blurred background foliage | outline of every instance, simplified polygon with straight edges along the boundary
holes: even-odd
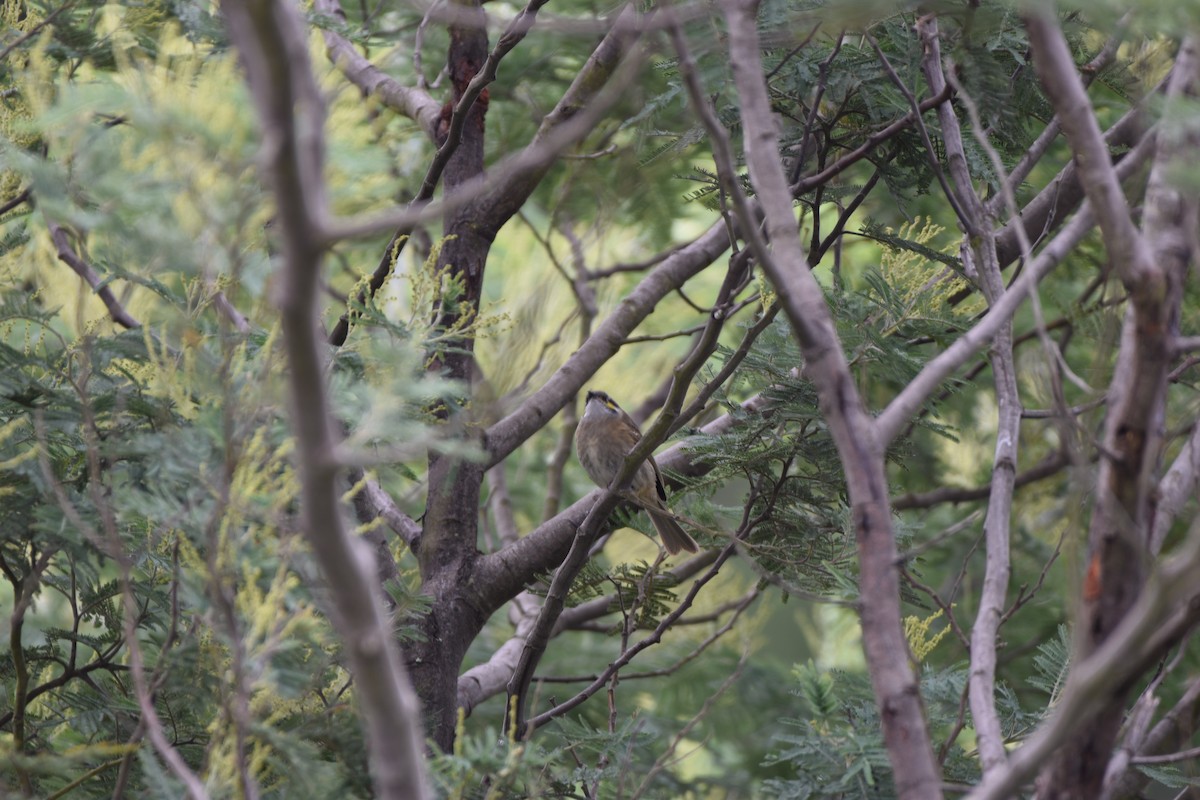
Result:
[[[212,4],[198,0],[24,2],[6,3],[0,86],[0,203],[31,193],[0,217],[0,627],[9,646],[0,653],[0,788],[28,797],[181,797],[181,790],[148,746],[134,687],[145,681],[171,741],[215,797],[240,796],[238,763],[249,764],[264,797],[367,797],[370,791],[360,727],[317,574],[296,529],[297,488],[279,374],[283,363],[272,296],[272,207],[256,175],[257,131],[238,68]],[[432,757],[439,792],[445,797],[887,798],[893,791],[857,637],[854,544],[840,468],[789,329],[779,319],[767,326],[699,423],[765,392],[779,413],[721,435],[679,434],[713,469],[675,493],[674,507],[710,531],[733,531],[745,510],[762,517],[736,562],[699,596],[693,625],[676,625],[622,675],[612,708],[599,696],[519,745],[502,733],[503,697],[491,698],[462,723],[455,752]],[[476,347],[488,391],[475,411],[484,422],[506,413],[565,360],[587,328],[573,297],[572,279],[594,290],[598,321],[640,280],[637,270],[589,280],[588,272],[641,261],[702,231],[720,204],[709,145],[687,106],[673,53],[662,38],[648,37],[637,79],[587,140],[557,165],[493,247]],[[932,281],[957,265],[959,234],[914,130],[887,141],[873,157],[798,199],[804,234],[821,243],[839,212],[878,169],[880,182],[817,269],[864,397],[877,410],[979,315],[979,300],[951,301],[967,281]],[[863,1],[766,0],[760,16],[784,153],[800,175],[827,165],[909,107],[858,32],[868,27],[904,83],[923,87],[912,12]],[[355,450],[414,518],[423,511],[426,448],[451,446],[425,410],[460,389],[424,373],[430,305],[445,286],[431,270],[439,233],[420,232],[330,368],[338,412]],[[416,128],[348,85],[324,56],[319,29],[334,25],[392,76],[444,95],[445,32],[410,4],[348,5],[346,25],[311,14],[313,55],[328,102],[328,180],[335,212],[346,216],[389,208],[413,198],[433,149]],[[1019,491],[1013,513],[1013,591],[1024,603],[1002,628],[1001,702],[1006,730],[1016,743],[1044,716],[1063,672],[1094,465],[1085,460]],[[965,696],[966,644],[982,574],[980,501],[915,506],[898,514],[911,644],[947,782],[969,784],[979,777]],[[946,48],[987,116],[990,139],[1008,165],[1025,151],[1048,117],[1012,8],[938,2]],[[489,93],[488,156],[491,163],[525,144],[587,58],[609,6],[569,0],[548,6],[539,25],[505,60]],[[986,368],[950,380],[889,455],[893,497],[987,484],[993,454],[994,402]],[[1089,403],[1109,377],[1121,309],[1098,243],[1090,240],[1042,285],[1041,304],[1070,366],[1093,390],[1067,383],[1067,404]],[[657,387],[687,350],[698,310],[720,285],[713,269],[667,300],[594,380],[632,409]],[[570,634],[546,654],[539,703],[569,696],[615,657],[624,633],[653,626],[683,589],[662,582],[641,615]],[[1157,4],[1092,90],[1098,109],[1114,118],[1147,93],[1169,63],[1175,4]],[[548,465],[564,422],[555,419],[505,462],[515,519],[524,533],[544,518]],[[654,575],[655,544],[622,527],[576,589],[575,603],[616,587],[631,596]],[[739,135],[721,21],[699,13],[686,26],[704,80],[733,136]],[[325,323],[332,326],[387,244],[381,237],[337,246],[328,262]],[[1051,405],[1045,360],[1025,311],[1016,318],[1023,401],[1032,409]],[[57,225],[141,327],[120,330],[98,298],[61,260],[49,226]],[[702,379],[718,371],[773,299],[765,283],[753,282]],[[1112,2],[1067,16],[1080,63],[1096,53],[1124,4]],[[391,586],[399,636],[421,606],[414,560],[396,543],[399,577]],[[1021,470],[1070,444],[1049,419],[1023,422]],[[464,667],[486,659],[513,631],[501,613],[479,635]],[[1198,399],[1187,381],[1172,396],[1168,429],[1176,434],[1194,422]],[[707,644],[728,616],[701,619],[758,586],[762,593],[722,638]],[[1027,180],[1022,199],[1041,189],[1068,157],[1060,146]],[[973,138],[964,137],[981,192],[994,190],[992,166]],[[826,74],[819,136],[803,134],[815,84]],[[572,463],[562,498],[569,503],[592,488]],[[520,9],[499,1],[486,6],[494,34]],[[220,309],[224,297],[251,322],[243,332]],[[1184,330],[1196,330],[1195,286],[1186,300]],[[1100,406],[1081,419],[1084,430],[1098,430]],[[497,546],[486,519],[481,549]],[[839,27],[855,32],[834,49]]]

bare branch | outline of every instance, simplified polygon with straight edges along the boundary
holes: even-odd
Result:
[[[962,225],[973,235],[978,233],[978,226],[982,221],[966,204],[979,205],[970,182],[962,183],[967,168],[961,150],[961,142],[956,119],[947,99],[938,104],[939,118],[944,126],[949,123],[951,128],[942,132],[948,147],[947,155],[955,182],[953,187],[948,181],[920,112],[920,105],[913,93],[896,72],[874,38],[866,33],[866,38],[873,48],[885,71],[909,103],[917,130],[921,137],[931,169],[939,183],[948,202]],[[935,96],[941,96],[947,88],[945,80],[941,79],[936,83],[930,78],[930,87]],[[926,37],[926,64],[930,59],[930,41],[937,42]],[[927,24],[931,17],[927,17],[918,22],[918,28]],[[959,145],[957,152],[952,148],[956,139]]]
[[[1146,583],[1145,589],[1109,637],[1090,655],[1074,664],[1050,718],[1011,755],[1007,766],[994,771],[967,795],[967,800],[1007,800],[1068,742],[1088,727],[1115,696],[1124,692],[1132,680],[1197,623],[1197,589],[1194,577],[1200,565],[1200,525],[1194,525],[1187,541],[1178,554],[1164,563]]]
[[[489,428],[485,438],[489,455],[488,464],[494,464],[505,457],[535,432],[541,429],[605,362],[615,354],[628,334],[646,318],[663,297],[713,263],[728,246],[723,222],[716,222],[697,239],[673,253],[650,272],[588,339],[544,385],[523,402],[519,408]]]
[[[362,487],[355,496],[357,502],[360,497],[364,505],[365,514],[369,519],[382,518],[389,528],[407,544],[411,549],[415,549],[419,541],[422,530],[420,524],[402,511],[391,496],[386,492],[375,478],[360,475],[358,470],[352,471],[352,477],[362,482]]]
[[[696,580],[678,606],[660,620],[652,632],[616,657],[589,685],[567,700],[528,720],[529,730],[535,729],[578,706],[597,692],[622,668],[644,650],[660,642],[664,633],[683,616],[693,603],[699,591],[719,573],[721,566],[736,552],[736,545],[732,543],[721,550],[707,573]],[[754,600],[752,596],[747,601],[747,605]]]
[[[732,258],[706,328],[687,357],[675,368],[671,388],[660,414],[627,456],[623,467],[603,493],[577,533],[567,556],[555,574],[539,617],[527,640],[519,662],[508,688],[510,697],[515,697],[515,713],[509,721],[517,737],[523,738],[536,727],[536,721],[526,724],[525,712],[533,673],[548,643],[563,607],[567,590],[585,561],[600,523],[612,509],[613,488],[623,486],[636,469],[669,434],[678,414],[691,381],[715,349],[719,333],[727,318],[727,313],[735,295],[742,285],[748,266],[746,259]],[[597,508],[606,507],[598,522],[595,518]]]
[[[991,482],[982,486],[966,488],[948,486],[920,494],[910,493],[893,498],[892,507],[897,510],[921,509],[947,503],[954,504],[979,500],[987,498],[991,492]],[[1036,465],[1016,475],[1014,481],[1014,489],[1054,476],[1071,463],[1070,459],[1066,453],[1060,450],[1049,455]]]
[[[409,235],[421,224],[456,213],[472,218],[475,232],[485,239],[493,236],[521,207],[562,151],[586,137],[612,105],[620,98],[623,81],[632,76],[638,60],[624,58],[632,44],[641,35],[640,16],[632,6],[626,6],[563,97],[542,123],[533,140],[516,155],[449,188],[441,202],[430,202],[438,179],[457,147],[457,139],[447,139],[434,157],[423,181],[421,193],[404,209],[359,219],[323,221],[317,241],[327,247],[340,240],[365,237],[390,230],[394,232],[369,282],[357,299],[360,304],[382,287]],[[330,343],[341,347],[350,331],[350,312],[341,318],[329,336]],[[465,94],[455,108],[464,118],[473,105]],[[462,132],[462,122],[456,130]]]
[[[435,140],[441,105],[425,91],[405,86],[377,68],[357,50],[352,43],[330,27],[323,27],[322,33],[330,59],[350,82],[359,88],[365,95],[377,97],[389,108],[415,121],[430,140]],[[347,20],[338,0],[314,0],[313,8],[316,13],[326,15],[344,26]]]
[[[562,612],[570,586],[588,559],[591,545],[600,532],[602,524],[619,502],[619,494],[609,489],[603,489],[577,530],[568,553],[556,571],[547,592],[542,608],[524,640],[507,686],[509,700],[505,717],[505,730],[516,740],[528,740],[536,726],[527,717],[530,689],[534,673],[552,635],[558,616]],[[619,486],[630,479],[645,458],[643,454],[636,459],[630,456],[615,477],[612,485]]]
[[[1125,197],[1091,105],[1076,72],[1075,65],[1064,37],[1054,18],[1052,8],[1043,8],[1027,15],[1027,25],[1036,68],[1074,153],[1080,182],[1090,202],[1103,236],[1109,256],[1129,289],[1155,277],[1151,252],[1133,223]]]
[[[1035,258],[1026,265],[1025,270],[1009,287],[1002,298],[971,328],[940,354],[926,363],[922,370],[888,405],[875,420],[881,444],[893,440],[942,381],[951,375],[978,351],[989,343],[1006,320],[1012,317],[1037,283],[1078,245],[1096,224],[1090,209],[1090,202],[1085,201],[1072,219],[1039,252]],[[1142,139],[1117,166],[1117,174],[1124,181],[1155,153],[1155,138],[1150,136]],[[998,238],[998,258],[1003,259],[1000,249],[1005,235],[1002,231]]]
[[[479,703],[503,691],[516,670],[528,637],[534,627],[541,605],[540,598],[528,592],[521,592],[511,602],[513,613],[517,618],[514,634],[498,648],[488,660],[467,670],[458,677],[456,706],[468,717]]]
[[[31,198],[32,194],[30,189],[26,188],[15,195],[10,199],[0,204],[0,217],[8,213],[22,204],[26,202]]]
[[[336,441],[322,354],[325,347],[318,328],[317,299],[322,248],[318,236],[328,210],[323,176],[323,101],[309,65],[305,26],[296,8],[279,0],[232,1],[222,4],[229,34],[238,49],[263,127],[265,170],[274,193],[283,246],[280,305],[289,366],[288,377],[300,477],[304,532],[325,577],[333,603],[333,621],[345,645],[366,729],[375,792],[382,798],[420,800],[431,796],[425,773],[419,709],[370,570],[371,558],[348,532],[334,460]]]
[[[1150,781],[1140,772],[1129,772],[1128,768],[1134,757],[1157,754],[1168,748],[1177,747],[1179,742],[1188,740],[1192,734],[1193,725],[1191,721],[1200,702],[1200,679],[1192,679],[1175,705],[1134,745],[1136,752],[1130,752],[1124,749],[1113,758],[1106,773],[1105,790],[1102,800],[1113,800],[1117,798],[1131,798],[1140,796],[1139,788]]]
[[[1178,130],[1160,127],[1158,151],[1147,188],[1143,232],[1136,229],[1085,92],[1079,83],[1065,38],[1048,10],[1028,15],[1026,22],[1039,76],[1062,121],[1063,130],[1075,154],[1081,182],[1097,215],[1108,256],[1129,294],[1118,357],[1110,389],[1095,504],[1088,536],[1089,549],[1080,620],[1075,640],[1077,654],[1090,654],[1110,638],[1133,606],[1143,584],[1155,501],[1155,475],[1162,444],[1168,369],[1172,353],[1172,333],[1178,326],[1183,283],[1191,256],[1187,222],[1197,214],[1198,201],[1194,192],[1183,193],[1167,175],[1184,153],[1194,152],[1200,137],[1195,125]],[[1116,691],[1100,705],[1088,731],[1060,751],[1040,779],[1047,792],[1071,791],[1079,796],[1099,796],[1105,771],[1094,756],[1111,749],[1124,715],[1124,691]],[[1194,95],[1200,70],[1195,41],[1188,37],[1181,46],[1168,87],[1168,107],[1177,106],[1181,97]]]
[[[1195,424],[1192,433],[1167,472],[1159,482],[1158,495],[1150,541],[1150,552],[1155,555],[1160,552],[1173,523],[1188,502],[1196,499],[1200,485],[1200,424]]]
[[[48,26],[53,24],[55,19],[62,13],[72,8],[76,5],[77,0],[68,0],[53,11],[47,14],[10,42],[0,52],[0,62],[4,62],[15,50],[31,39],[37,36]]]
[[[798,196],[826,184],[832,179],[868,156],[882,143],[891,139],[899,132],[913,125],[918,116],[911,111],[865,139],[863,143],[820,171],[803,177],[790,187],[793,196]],[[950,90],[948,86],[944,91],[933,97],[920,101],[916,106],[923,112],[944,102],[950,97]]]
[[[792,198],[778,155],[779,149],[762,69],[756,19],[757,4],[752,0],[727,0],[722,9],[730,28],[729,51],[745,134],[745,156],[751,179],[763,209],[771,250],[752,232],[754,222],[743,215],[739,221],[758,260],[774,284],[805,356],[805,371],[818,389],[822,412],[838,450],[847,479],[859,553],[863,645],[882,719],[883,733],[900,799],[941,797],[940,780],[924,718],[918,687],[907,657],[907,645],[901,625],[896,547],[891,525],[882,450],[874,426],[857,391],[820,288],[807,265],[792,208]],[[713,141],[725,138],[724,130],[715,130],[708,124]]]
[[[503,691],[513,673],[540,606],[540,598],[522,591],[512,600],[510,618],[515,617],[515,630],[513,636],[497,649],[487,661],[464,672],[458,679],[458,705],[468,715],[481,702]],[[564,631],[578,628],[590,620],[594,620],[612,613],[617,602],[615,595],[609,594],[564,610],[553,628],[552,636],[557,636]],[[702,552],[671,568],[668,573],[679,583],[696,575],[713,563],[718,556],[718,550]],[[578,504],[590,508],[590,496]],[[586,679],[594,681],[595,675]]]
[[[65,263],[91,287],[107,308],[113,321],[125,328],[130,329],[140,327],[140,322],[128,313],[109,287],[89,263],[75,253],[65,229],[47,217],[46,222],[57,251],[58,258]]]
[[[998,329],[989,354],[993,374],[997,407],[997,432],[984,532],[986,547],[985,574],[968,650],[970,658],[968,696],[973,724],[976,730],[982,769],[985,775],[1005,763],[1008,754],[995,699],[997,634],[1002,621],[1011,569],[1010,552],[1010,527],[1020,431],[1021,411],[1013,352],[1013,334],[1011,317]],[[960,247],[966,265],[974,264],[988,306],[993,306],[1003,297],[1005,290],[996,251],[994,220],[974,190],[968,166],[959,121],[950,102],[939,106],[938,113],[948,164],[968,235]],[[918,20],[916,27],[926,50],[921,63],[931,90],[935,94],[947,84],[947,75],[943,72],[937,18],[929,14]],[[972,99],[953,82],[970,115],[976,138],[989,155],[1003,185],[1004,169],[998,154],[987,139]],[[1022,255],[1029,258],[1028,240],[1021,235]],[[1009,212],[1016,218],[1015,202]]]
[[[987,204],[990,212],[996,215],[1007,200],[1007,196],[1015,193],[1018,187],[1027,177],[1062,131],[1057,114],[1029,146],[1026,152],[1013,167],[1002,185],[1003,191],[998,193]],[[1104,69],[1113,61],[1120,45],[1124,40],[1128,22],[1132,12],[1125,15],[1118,24],[1116,33],[1110,37],[1102,48],[1092,60],[1081,69],[1083,86],[1088,87],[1100,73]],[[1014,230],[1025,227],[1019,220],[1014,220]]]

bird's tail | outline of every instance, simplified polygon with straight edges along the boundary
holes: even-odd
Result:
[[[668,513],[647,509],[653,524],[666,550],[673,555],[685,550],[689,552],[697,552],[699,548],[697,543]]]

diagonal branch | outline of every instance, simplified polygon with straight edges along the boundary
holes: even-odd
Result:
[[[881,444],[888,444],[902,431],[912,417],[943,381],[956,371],[979,350],[988,345],[997,332],[1018,309],[1038,282],[1076,247],[1096,224],[1089,202],[1083,202],[1075,216],[1039,252],[996,304],[971,328],[940,354],[928,362],[918,375],[900,392],[876,418],[877,431]],[[1116,169],[1119,179],[1126,180],[1152,156],[1155,150],[1155,136],[1144,137],[1122,160]]]
[[[1052,8],[1029,13],[1026,20],[1035,66],[1073,152],[1080,182],[1092,206],[1110,258],[1128,288],[1154,278],[1151,252],[1133,222],[1125,196],[1091,105],[1077,74],[1075,64],[1063,35],[1052,15]]]
[[[529,728],[534,729],[570,711],[598,692],[619,670],[628,664],[639,654],[648,648],[661,642],[666,631],[678,622],[691,607],[700,590],[719,574],[721,566],[736,552],[737,545],[731,542],[719,552],[709,570],[692,584],[688,592],[676,608],[662,618],[652,631],[632,646],[627,648],[598,674],[591,678],[589,684],[571,697],[529,720]],[[757,588],[743,599],[743,609],[757,597]]]
[[[548,644],[564,606],[567,591],[590,554],[590,547],[617,499],[613,490],[626,484],[640,466],[669,434],[673,423],[677,419],[688,386],[715,349],[719,333],[727,318],[728,309],[741,286],[748,267],[747,259],[733,257],[705,328],[691,352],[675,369],[667,399],[659,415],[626,457],[625,464],[602,494],[578,530],[566,557],[555,573],[541,611],[526,640],[509,686],[510,707],[516,711],[506,723],[520,740],[524,738],[536,727],[526,716],[531,681],[538,663]],[[681,615],[705,581],[697,581],[687,602],[677,612]],[[723,558],[712,568],[714,577]]]
[[[724,221],[718,221],[697,239],[674,252],[650,272],[588,339],[545,384],[522,403],[519,408],[490,427],[485,436],[489,467],[507,456],[531,435],[542,428],[603,364],[615,354],[625,339],[653,310],[662,299],[714,262],[729,245]]]
[[[130,329],[140,327],[140,322],[128,313],[120,301],[116,298],[111,289],[89,263],[77,254],[71,245],[67,231],[60,225],[46,218],[46,222],[59,259],[65,263],[91,287],[107,308],[113,321],[125,328]]]
[[[441,106],[426,92],[402,84],[379,69],[360,53],[350,41],[336,31],[328,27],[322,27],[322,33],[329,58],[350,82],[359,88],[365,95],[378,98],[389,108],[415,121],[430,140],[435,140]],[[339,0],[313,0],[313,11],[331,17],[344,26],[347,20]]]
[[[489,241],[525,202],[563,150],[586,137],[619,96],[619,89],[611,85],[621,72],[617,68],[625,61],[624,72],[632,70],[632,60],[624,59],[631,46],[642,33],[641,16],[632,5],[625,6],[564,95],[545,118],[533,140],[514,157],[471,180],[453,188],[439,204],[431,202],[436,185],[461,139],[464,122],[487,82],[494,80],[497,62],[523,38],[544,0],[530,0],[490,53],[481,71],[472,77],[452,111],[447,135],[428,169],[417,197],[402,211],[387,213],[366,220],[328,223],[321,230],[321,243],[328,245],[341,239],[363,237],[388,229],[395,231],[367,285],[356,297],[359,305],[383,286],[406,240],[420,223],[455,212],[474,220],[473,226],[481,237]],[[341,346],[348,336],[352,314],[346,313],[328,336],[331,344]]]

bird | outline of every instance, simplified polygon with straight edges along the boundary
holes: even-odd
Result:
[[[630,452],[641,438],[641,432],[632,418],[604,391],[589,391],[586,396],[585,409],[576,429],[575,440],[578,457],[589,477],[601,488],[608,488]],[[621,496],[647,511],[664,547],[672,556],[682,551],[698,552],[697,542],[676,522],[665,502],[666,494],[659,469],[652,456],[639,466],[627,488],[619,491]]]

